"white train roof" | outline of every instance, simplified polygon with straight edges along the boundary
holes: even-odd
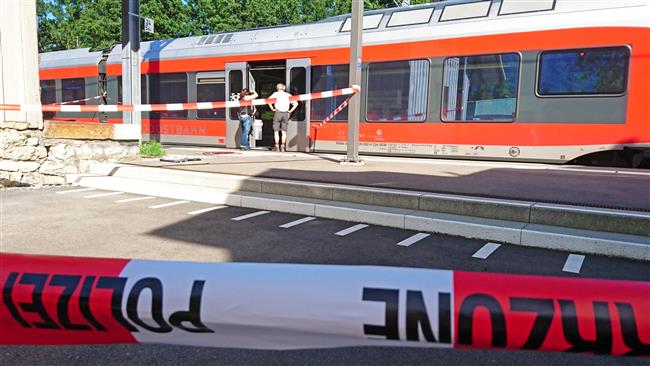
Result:
[[[650,0],[627,0],[605,1],[581,0],[536,0],[532,1],[510,0],[453,0],[415,6],[369,11],[364,13],[364,45],[460,37],[487,34],[493,34],[574,27],[611,26],[621,25],[650,27]],[[230,55],[281,52],[319,48],[331,48],[346,47],[349,43],[349,14],[326,19],[316,23],[280,26],[174,39],[141,42],[141,58],[145,61]],[[100,53],[85,49],[53,52],[41,55],[41,68],[67,67],[98,62]],[[112,50],[107,60],[109,64],[121,63],[121,46]]]
[[[95,65],[99,62],[102,53],[98,51],[96,52],[91,52],[89,48],[82,48],[84,49],[79,49],[56,51],[39,54],[39,67],[42,69],[82,66]]]

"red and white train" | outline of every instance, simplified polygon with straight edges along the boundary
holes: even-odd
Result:
[[[591,1],[587,0],[461,0],[367,12],[364,16],[363,65],[360,140],[362,153],[481,159],[564,162],[595,154],[632,157],[637,165],[650,147],[650,1],[642,0]],[[292,93],[303,93],[330,90],[348,86],[350,19],[348,14],[311,24],[286,26],[142,43],[142,103],[168,103],[225,100],[244,86],[255,88],[262,97],[268,97],[277,82],[285,82]],[[107,97],[87,102],[115,104],[121,100],[121,50],[118,46],[109,52],[90,52],[88,48],[40,54],[40,74],[43,104],[82,99],[107,93]],[[238,147],[239,125],[235,110],[144,112],[142,126],[143,138],[170,143]],[[341,103],[340,97],[302,103],[289,125],[288,150],[310,151],[345,151],[347,110],[319,129],[311,128],[309,122],[320,121]],[[120,113],[99,114],[58,113],[47,118],[121,123]],[[264,121],[264,135],[258,146],[270,143],[269,111],[258,107],[258,118]]]

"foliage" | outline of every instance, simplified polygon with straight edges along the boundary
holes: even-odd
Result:
[[[119,41],[119,35],[121,31],[121,7],[119,1],[111,0],[38,0],[37,5],[39,48],[41,52],[53,50],[81,48],[89,47],[95,49],[106,48]]]
[[[319,21],[325,18],[350,12],[352,0],[141,0],[141,15],[155,20],[155,34],[142,33],[142,40],[156,40],[214,33],[286,24],[296,24]],[[40,52],[88,47],[94,50],[102,49],[121,42],[121,0],[37,0],[39,47]],[[365,10],[371,10],[395,6],[394,0],[365,0]],[[411,5],[430,2],[437,0],[411,0]]]
[[[140,147],[140,155],[146,157],[161,157],[167,155],[160,143],[156,141],[149,141],[147,142],[143,142]]]

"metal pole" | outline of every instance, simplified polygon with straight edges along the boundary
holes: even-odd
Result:
[[[122,0],[122,104],[140,104],[141,100],[140,56],[140,20],[139,16],[140,6],[140,0]],[[133,111],[131,112],[123,112],[124,123],[141,125],[141,116],[140,112]]]
[[[131,42],[130,31],[131,27],[130,16],[130,0],[122,0],[122,104],[132,104],[131,85]],[[131,124],[131,112],[123,112],[123,124]]]
[[[141,92],[140,49],[140,0],[130,0],[130,12],[138,15],[136,16],[130,15],[130,23],[131,25],[129,35],[131,47],[130,49],[131,55],[131,94],[132,102],[135,106],[141,104]],[[131,123],[138,126],[141,126],[141,112],[137,111],[133,111],[131,115]],[[141,141],[141,131],[140,129],[139,137],[139,141]]]
[[[361,85],[362,57],[363,14],[364,0],[352,0],[352,15],[350,47],[350,58],[349,81],[350,85]],[[361,98],[360,93],[353,95],[348,106],[348,129],[347,156],[344,162],[347,163],[358,164],[363,163],[359,157],[359,134],[360,112],[360,102]]]

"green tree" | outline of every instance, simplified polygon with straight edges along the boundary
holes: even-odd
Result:
[[[301,2],[302,13],[304,22],[314,22],[328,17],[334,15],[332,5],[332,0],[306,0]]]
[[[196,35],[215,33],[240,29],[242,28],[242,23],[239,14],[240,1],[236,0],[188,0],[189,12],[192,18],[191,25],[191,34]]]
[[[318,21],[325,18],[350,12],[352,0],[141,0],[141,15],[155,20],[155,34],[142,33],[142,40],[158,40],[286,24],[296,24]],[[87,47],[94,49],[106,48],[121,41],[121,0],[37,0],[39,47],[40,52]],[[365,10],[370,10],[396,6],[394,0],[365,0]],[[412,5],[427,2],[427,0],[411,0]]]
[[[84,47],[89,47],[93,49],[104,49],[121,42],[121,5],[119,1],[111,0],[93,0],[86,3],[81,13],[72,26],[78,36],[80,44]]]
[[[39,47],[44,51],[76,48],[85,46],[81,41],[76,31],[75,26],[88,0],[38,0],[37,5],[37,15],[39,23]]]
[[[154,40],[184,37],[191,35],[192,25],[191,23],[190,8],[185,0],[141,0],[140,15],[154,19],[155,25],[154,29],[155,33],[151,34],[142,32],[142,40]]]
[[[39,47],[40,51],[47,51],[88,47],[95,49],[105,48],[120,40],[121,24],[121,7],[119,1],[111,0],[37,0],[37,8]]]

